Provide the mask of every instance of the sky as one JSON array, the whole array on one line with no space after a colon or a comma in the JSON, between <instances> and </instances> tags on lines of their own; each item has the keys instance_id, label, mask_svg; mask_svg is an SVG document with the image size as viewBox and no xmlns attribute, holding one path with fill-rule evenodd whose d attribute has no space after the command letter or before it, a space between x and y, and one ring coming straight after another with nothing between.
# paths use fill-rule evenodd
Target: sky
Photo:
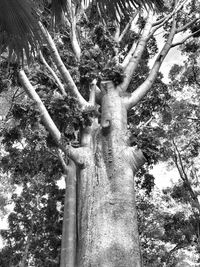
<instances>
[{"instance_id":1,"label":"sky","mask_svg":"<svg viewBox=\"0 0 200 267\"><path fill-rule=\"evenodd\" d=\"M177 170L178 169L173 168L169 169L169 168L165 162L162 162L154 166L152 170L150 170L150 172L155 178L155 185L160 189L162 189L172 185L173 183L177 182L179 178L179 174Z\"/></svg>"}]
</instances>

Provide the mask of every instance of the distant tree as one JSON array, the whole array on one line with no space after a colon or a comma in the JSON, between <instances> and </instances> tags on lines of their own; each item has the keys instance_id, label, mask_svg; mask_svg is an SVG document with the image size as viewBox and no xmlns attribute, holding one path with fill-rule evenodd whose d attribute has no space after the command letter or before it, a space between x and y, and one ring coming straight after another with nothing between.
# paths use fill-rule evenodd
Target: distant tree
<instances>
[{"instance_id":1,"label":"distant tree","mask_svg":"<svg viewBox=\"0 0 200 267\"><path fill-rule=\"evenodd\" d=\"M26 106L22 101L23 112L18 113L19 107L16 103L13 107L12 112L7 119L7 123L2 131L2 142L6 151L1 161L1 171L9 176L11 185L18 185L22 191L19 195L13 192L12 197L12 203L15 207L8 217L9 228L0 232L4 240L5 245L0 254L0 266L25 266L29 265L40 266L59 266L59 262L62 230L62 216L64 204L64 190L58 188L56 182L62 175L62 167L57 156L47 148L45 140L46 134L44 127L37 127L35 120L38 114L30 107L26 110ZM34 130L29 126L34 123ZM19 134L23 130L23 136ZM29 123L26 119L30 119Z\"/></svg>"},{"instance_id":2,"label":"distant tree","mask_svg":"<svg viewBox=\"0 0 200 267\"><path fill-rule=\"evenodd\" d=\"M176 168L180 177L179 181L170 188L166 189L164 192L171 195L175 201L185 206L185 209L175 213L172 217L170 215L165 227L167 235L176 244L173 251L174 252L181 248L185 248L193 246L199 255L199 236L200 216L199 187L199 180L200 176L199 169L199 161L200 141L199 137L200 129L199 118L200 114L199 103L199 70L198 62L199 48L198 40L194 40L191 42L187 42L182 48L187 57L184 64L180 65L174 65L169 73L170 83L170 89L172 96L168 103L168 107L160 123L165 123L165 131L163 131L163 146L162 150L164 158L168 160L170 165Z\"/></svg>"}]
</instances>

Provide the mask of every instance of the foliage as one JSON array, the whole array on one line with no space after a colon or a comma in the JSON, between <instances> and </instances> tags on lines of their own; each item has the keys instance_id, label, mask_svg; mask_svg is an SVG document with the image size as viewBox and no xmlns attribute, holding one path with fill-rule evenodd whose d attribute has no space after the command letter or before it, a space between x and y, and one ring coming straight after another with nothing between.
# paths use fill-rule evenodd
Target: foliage
<instances>
[{"instance_id":1,"label":"foliage","mask_svg":"<svg viewBox=\"0 0 200 267\"><path fill-rule=\"evenodd\" d=\"M2 250L0 256L1 262L1 266L9 266L12 264L16 265L20 263L25 256L25 262L37 266L58 266L61 240L62 219L64 196L63 190L58 188L56 181L62 176L62 167L60 164L55 152L47 147L46 137L47 133L43 126L39 122L39 117L33 105L27 104L24 99L21 105L17 104L13 105L12 114L8 115L15 122L13 126L8 120L7 128L2 130L2 140L5 146L6 152L1 161L1 170L10 175L11 184L19 185L22 191L20 195L12 193L12 201L14 204L14 209L10 214L8 218L9 226L8 230L1 231L2 236L6 242L6 246Z\"/></svg>"},{"instance_id":2,"label":"foliage","mask_svg":"<svg viewBox=\"0 0 200 267\"><path fill-rule=\"evenodd\" d=\"M199 262L199 222L200 218L199 209L199 150L200 146L199 137L199 81L199 69L198 65L199 43L196 41L186 43L182 48L183 53L188 56L183 65L174 65L169 74L171 81L169 87L172 96L168 103L167 118L163 117L157 121L158 125L164 129L162 136L162 154L163 160L168 160L169 166L177 168L180 177L179 181L170 188L164 190L164 193L171 196L178 205L184 207L173 214L169 214L164 226L166 235L165 240L176 244L176 249L187 248L189 251L193 246L194 253L197 257Z\"/></svg>"},{"instance_id":3,"label":"foliage","mask_svg":"<svg viewBox=\"0 0 200 267\"><path fill-rule=\"evenodd\" d=\"M25 255L26 259L26 263L36 266L58 266L59 262L59 254L61 238L62 221L60 207L63 202L63 192L58 188L53 180L46 177L41 173L36 176L32 177L22 185L22 192L20 196L13 194L12 198L15 204L14 210L10 214L8 218L9 226L9 230L1 230L1 234L6 242L6 245L0 253L0 259L1 266L11 266L11 264L16 265L20 263Z\"/></svg>"},{"instance_id":4,"label":"foliage","mask_svg":"<svg viewBox=\"0 0 200 267\"><path fill-rule=\"evenodd\" d=\"M141 186L139 186L140 189L137 194L137 204L139 228L140 237L144 266L160 267L161 266L175 266L185 260L190 259L190 255L182 257L185 251L192 251L190 254L193 262L198 264L198 257L194 250L194 244L191 239L195 240L195 231L192 216L191 217L185 212L186 206L175 203L172 197L168 193L160 191L156 189L149 195L146 194L144 190L141 190Z\"/></svg>"}]
</instances>

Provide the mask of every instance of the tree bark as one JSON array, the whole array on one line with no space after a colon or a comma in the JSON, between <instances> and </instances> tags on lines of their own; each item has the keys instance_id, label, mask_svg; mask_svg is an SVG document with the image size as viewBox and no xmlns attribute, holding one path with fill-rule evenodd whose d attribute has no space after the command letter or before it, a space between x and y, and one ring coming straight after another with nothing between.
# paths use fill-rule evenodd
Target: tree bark
<instances>
[{"instance_id":1,"label":"tree bark","mask_svg":"<svg viewBox=\"0 0 200 267\"><path fill-rule=\"evenodd\" d=\"M78 223L77 267L101 266L111 267L138 267L142 266L140 254L135 198L134 179L134 175L139 166L143 164L145 160L141 152L128 146L127 121L127 111L123 102L123 98L119 97L119 93L111 82L105 82L102 88L103 95L102 100L102 106L101 127L95 119L92 126L82 132L82 146L85 146L87 152L86 156L85 169L80 171L78 179L78 194L77 198L78 204L77 216Z\"/></svg>"},{"instance_id":2,"label":"tree bark","mask_svg":"<svg viewBox=\"0 0 200 267\"><path fill-rule=\"evenodd\" d=\"M67 175L65 175L66 186L65 197L64 208L63 225L62 234L61 255L61 260L60 267L73 267L75 266L76 248L76 167L73 161L71 159L69 162Z\"/></svg>"}]
</instances>

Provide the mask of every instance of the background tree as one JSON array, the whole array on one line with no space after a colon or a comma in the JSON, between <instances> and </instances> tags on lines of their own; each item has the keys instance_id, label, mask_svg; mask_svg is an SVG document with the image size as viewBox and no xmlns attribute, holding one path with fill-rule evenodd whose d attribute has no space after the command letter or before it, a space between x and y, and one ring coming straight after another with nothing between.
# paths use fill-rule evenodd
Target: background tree
<instances>
[{"instance_id":1,"label":"background tree","mask_svg":"<svg viewBox=\"0 0 200 267\"><path fill-rule=\"evenodd\" d=\"M172 251L174 253L182 248L194 249L199 256L199 170L199 89L198 81L199 77L198 56L198 39L188 42L181 49L187 56L187 60L181 65L174 65L170 72L169 76L171 80L169 90L171 96L162 115L158 117L157 124L158 128L163 129L162 134L162 142L163 146L161 150L164 160L168 160L169 166L177 169L180 179L170 188L164 190L164 194L169 195L180 205L180 209L173 214L169 214L165 224L166 237L169 236L168 241L172 241L175 245ZM163 128L163 122L165 125ZM196 47L194 51L194 46Z\"/></svg>"}]
</instances>

